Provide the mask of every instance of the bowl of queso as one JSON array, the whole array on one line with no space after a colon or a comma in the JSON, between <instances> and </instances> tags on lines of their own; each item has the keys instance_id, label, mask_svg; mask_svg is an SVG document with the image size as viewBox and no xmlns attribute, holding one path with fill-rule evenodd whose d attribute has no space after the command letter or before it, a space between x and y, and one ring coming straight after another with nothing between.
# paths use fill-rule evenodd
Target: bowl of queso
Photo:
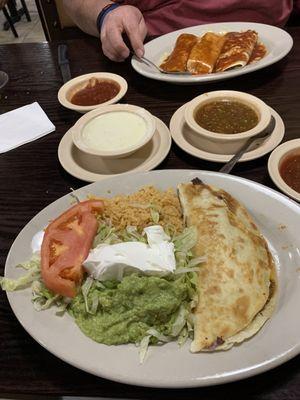
<instances>
[{"instance_id":1,"label":"bowl of queso","mask_svg":"<svg viewBox=\"0 0 300 400\"><path fill-rule=\"evenodd\" d=\"M128 87L126 80L120 76L112 73L99 72L97 73L93 73L82 75L70 80L61 87L58 93L58 100L63 106L69 109L84 113L91 111L98 107L113 104L119 101L124 96L127 91Z\"/></svg>"},{"instance_id":2,"label":"bowl of queso","mask_svg":"<svg viewBox=\"0 0 300 400\"><path fill-rule=\"evenodd\" d=\"M295 139L286 142L277 147L271 154L268 161L268 170L271 178L277 187L281 190L286 194L299 202L300 202L300 139Z\"/></svg>"},{"instance_id":3,"label":"bowl of queso","mask_svg":"<svg viewBox=\"0 0 300 400\"><path fill-rule=\"evenodd\" d=\"M269 107L260 99L247 93L235 91L216 91L205 93L196 97L185 106L185 121L193 131L192 140L194 145L199 146L206 151L219 154L233 154L237 152L247 139L260 133L267 128L271 120L271 113Z\"/></svg>"},{"instance_id":4,"label":"bowl of queso","mask_svg":"<svg viewBox=\"0 0 300 400\"><path fill-rule=\"evenodd\" d=\"M80 118L72 128L72 136L75 146L84 152L93 155L110 158L120 158L128 156L147 144L152 138L156 128L155 119L147 110L137 106L126 104L116 104L98 108L86 114Z\"/></svg>"}]
</instances>

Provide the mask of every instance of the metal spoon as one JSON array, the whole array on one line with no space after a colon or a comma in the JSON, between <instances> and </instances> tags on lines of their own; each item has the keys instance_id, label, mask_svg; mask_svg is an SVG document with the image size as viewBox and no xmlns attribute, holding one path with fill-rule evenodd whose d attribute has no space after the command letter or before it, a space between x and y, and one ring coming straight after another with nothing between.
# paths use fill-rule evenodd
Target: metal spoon
<instances>
[{"instance_id":1,"label":"metal spoon","mask_svg":"<svg viewBox=\"0 0 300 400\"><path fill-rule=\"evenodd\" d=\"M193 76L190 72L186 71L182 72L169 72L165 71L158 66L150 60L148 58L142 57L137 57L135 53L131 52L132 55L139 61L143 62L149 66L155 69L164 74L175 75L184 75Z\"/></svg>"},{"instance_id":2,"label":"metal spoon","mask_svg":"<svg viewBox=\"0 0 300 400\"><path fill-rule=\"evenodd\" d=\"M228 173L230 173L233 168L235 165L246 151L247 151L251 144L258 140L262 141L264 139L272 133L275 127L276 122L274 117L272 116L269 124L265 130L264 130L259 134L255 136L250 138L245 142L237 153L219 170L219 172Z\"/></svg>"}]
</instances>

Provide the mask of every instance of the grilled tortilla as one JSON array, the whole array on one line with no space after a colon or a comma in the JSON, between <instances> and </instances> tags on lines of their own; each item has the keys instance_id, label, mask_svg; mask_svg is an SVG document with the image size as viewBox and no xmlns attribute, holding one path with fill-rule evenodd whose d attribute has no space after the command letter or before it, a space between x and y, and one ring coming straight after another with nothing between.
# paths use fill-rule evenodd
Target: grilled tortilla
<instances>
[{"instance_id":1,"label":"grilled tortilla","mask_svg":"<svg viewBox=\"0 0 300 400\"><path fill-rule=\"evenodd\" d=\"M193 74L204 74L212 72L221 50L224 43L225 39L224 35L219 35L212 32L207 32L209 33L204 34L192 48L187 63L187 70Z\"/></svg>"},{"instance_id":2,"label":"grilled tortilla","mask_svg":"<svg viewBox=\"0 0 300 400\"><path fill-rule=\"evenodd\" d=\"M234 67L238 66L243 67L248 63L254 48L257 42L258 36L257 32L250 30L243 32L230 32L225 35L225 42L220 55L217 61L215 68L215 72L222 72Z\"/></svg>"},{"instance_id":3,"label":"grilled tortilla","mask_svg":"<svg viewBox=\"0 0 300 400\"><path fill-rule=\"evenodd\" d=\"M186 33L180 35L177 39L175 46L172 52L164 62L160 66L161 69L167 72L182 72L186 71L186 67L189 55L193 47L197 42L198 38L192 34L184 34Z\"/></svg>"},{"instance_id":4,"label":"grilled tortilla","mask_svg":"<svg viewBox=\"0 0 300 400\"><path fill-rule=\"evenodd\" d=\"M197 306L194 313L194 339L191 345L191 351L196 352L205 350L228 349L234 344L243 341L256 333L271 315L275 306L276 282L276 275L273 260L265 240L258 230L251 217L243 206L225 191L198 182L178 185L179 196L187 226L195 225L198 232L198 241L194 250L197 255L207 255L207 261L200 266L198 277L198 289L199 297Z\"/></svg>"}]
</instances>

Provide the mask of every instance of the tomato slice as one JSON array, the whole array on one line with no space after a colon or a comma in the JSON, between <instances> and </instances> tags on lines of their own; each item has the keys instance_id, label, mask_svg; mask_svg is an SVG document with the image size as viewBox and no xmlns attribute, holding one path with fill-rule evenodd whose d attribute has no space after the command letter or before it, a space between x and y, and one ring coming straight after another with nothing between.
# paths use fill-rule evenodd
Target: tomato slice
<instances>
[{"instance_id":1,"label":"tomato slice","mask_svg":"<svg viewBox=\"0 0 300 400\"><path fill-rule=\"evenodd\" d=\"M69 297L74 297L77 291L77 287L83 279L83 272L82 263L87 257L96 234L98 225L96 215L101 213L103 209L103 202L99 200L88 200L77 204L65 212L49 224L45 231L41 249L41 270L42 278L47 288L58 294Z\"/></svg>"}]
</instances>

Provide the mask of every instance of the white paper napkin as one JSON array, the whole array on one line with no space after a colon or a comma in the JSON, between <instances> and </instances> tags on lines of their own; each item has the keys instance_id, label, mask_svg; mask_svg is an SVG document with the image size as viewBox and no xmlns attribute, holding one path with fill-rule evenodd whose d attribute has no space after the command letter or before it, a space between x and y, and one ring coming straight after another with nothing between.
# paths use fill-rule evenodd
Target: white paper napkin
<instances>
[{"instance_id":1,"label":"white paper napkin","mask_svg":"<svg viewBox=\"0 0 300 400\"><path fill-rule=\"evenodd\" d=\"M37 102L30 104L0 115L0 153L3 153L39 138L54 131L55 127Z\"/></svg>"}]
</instances>

